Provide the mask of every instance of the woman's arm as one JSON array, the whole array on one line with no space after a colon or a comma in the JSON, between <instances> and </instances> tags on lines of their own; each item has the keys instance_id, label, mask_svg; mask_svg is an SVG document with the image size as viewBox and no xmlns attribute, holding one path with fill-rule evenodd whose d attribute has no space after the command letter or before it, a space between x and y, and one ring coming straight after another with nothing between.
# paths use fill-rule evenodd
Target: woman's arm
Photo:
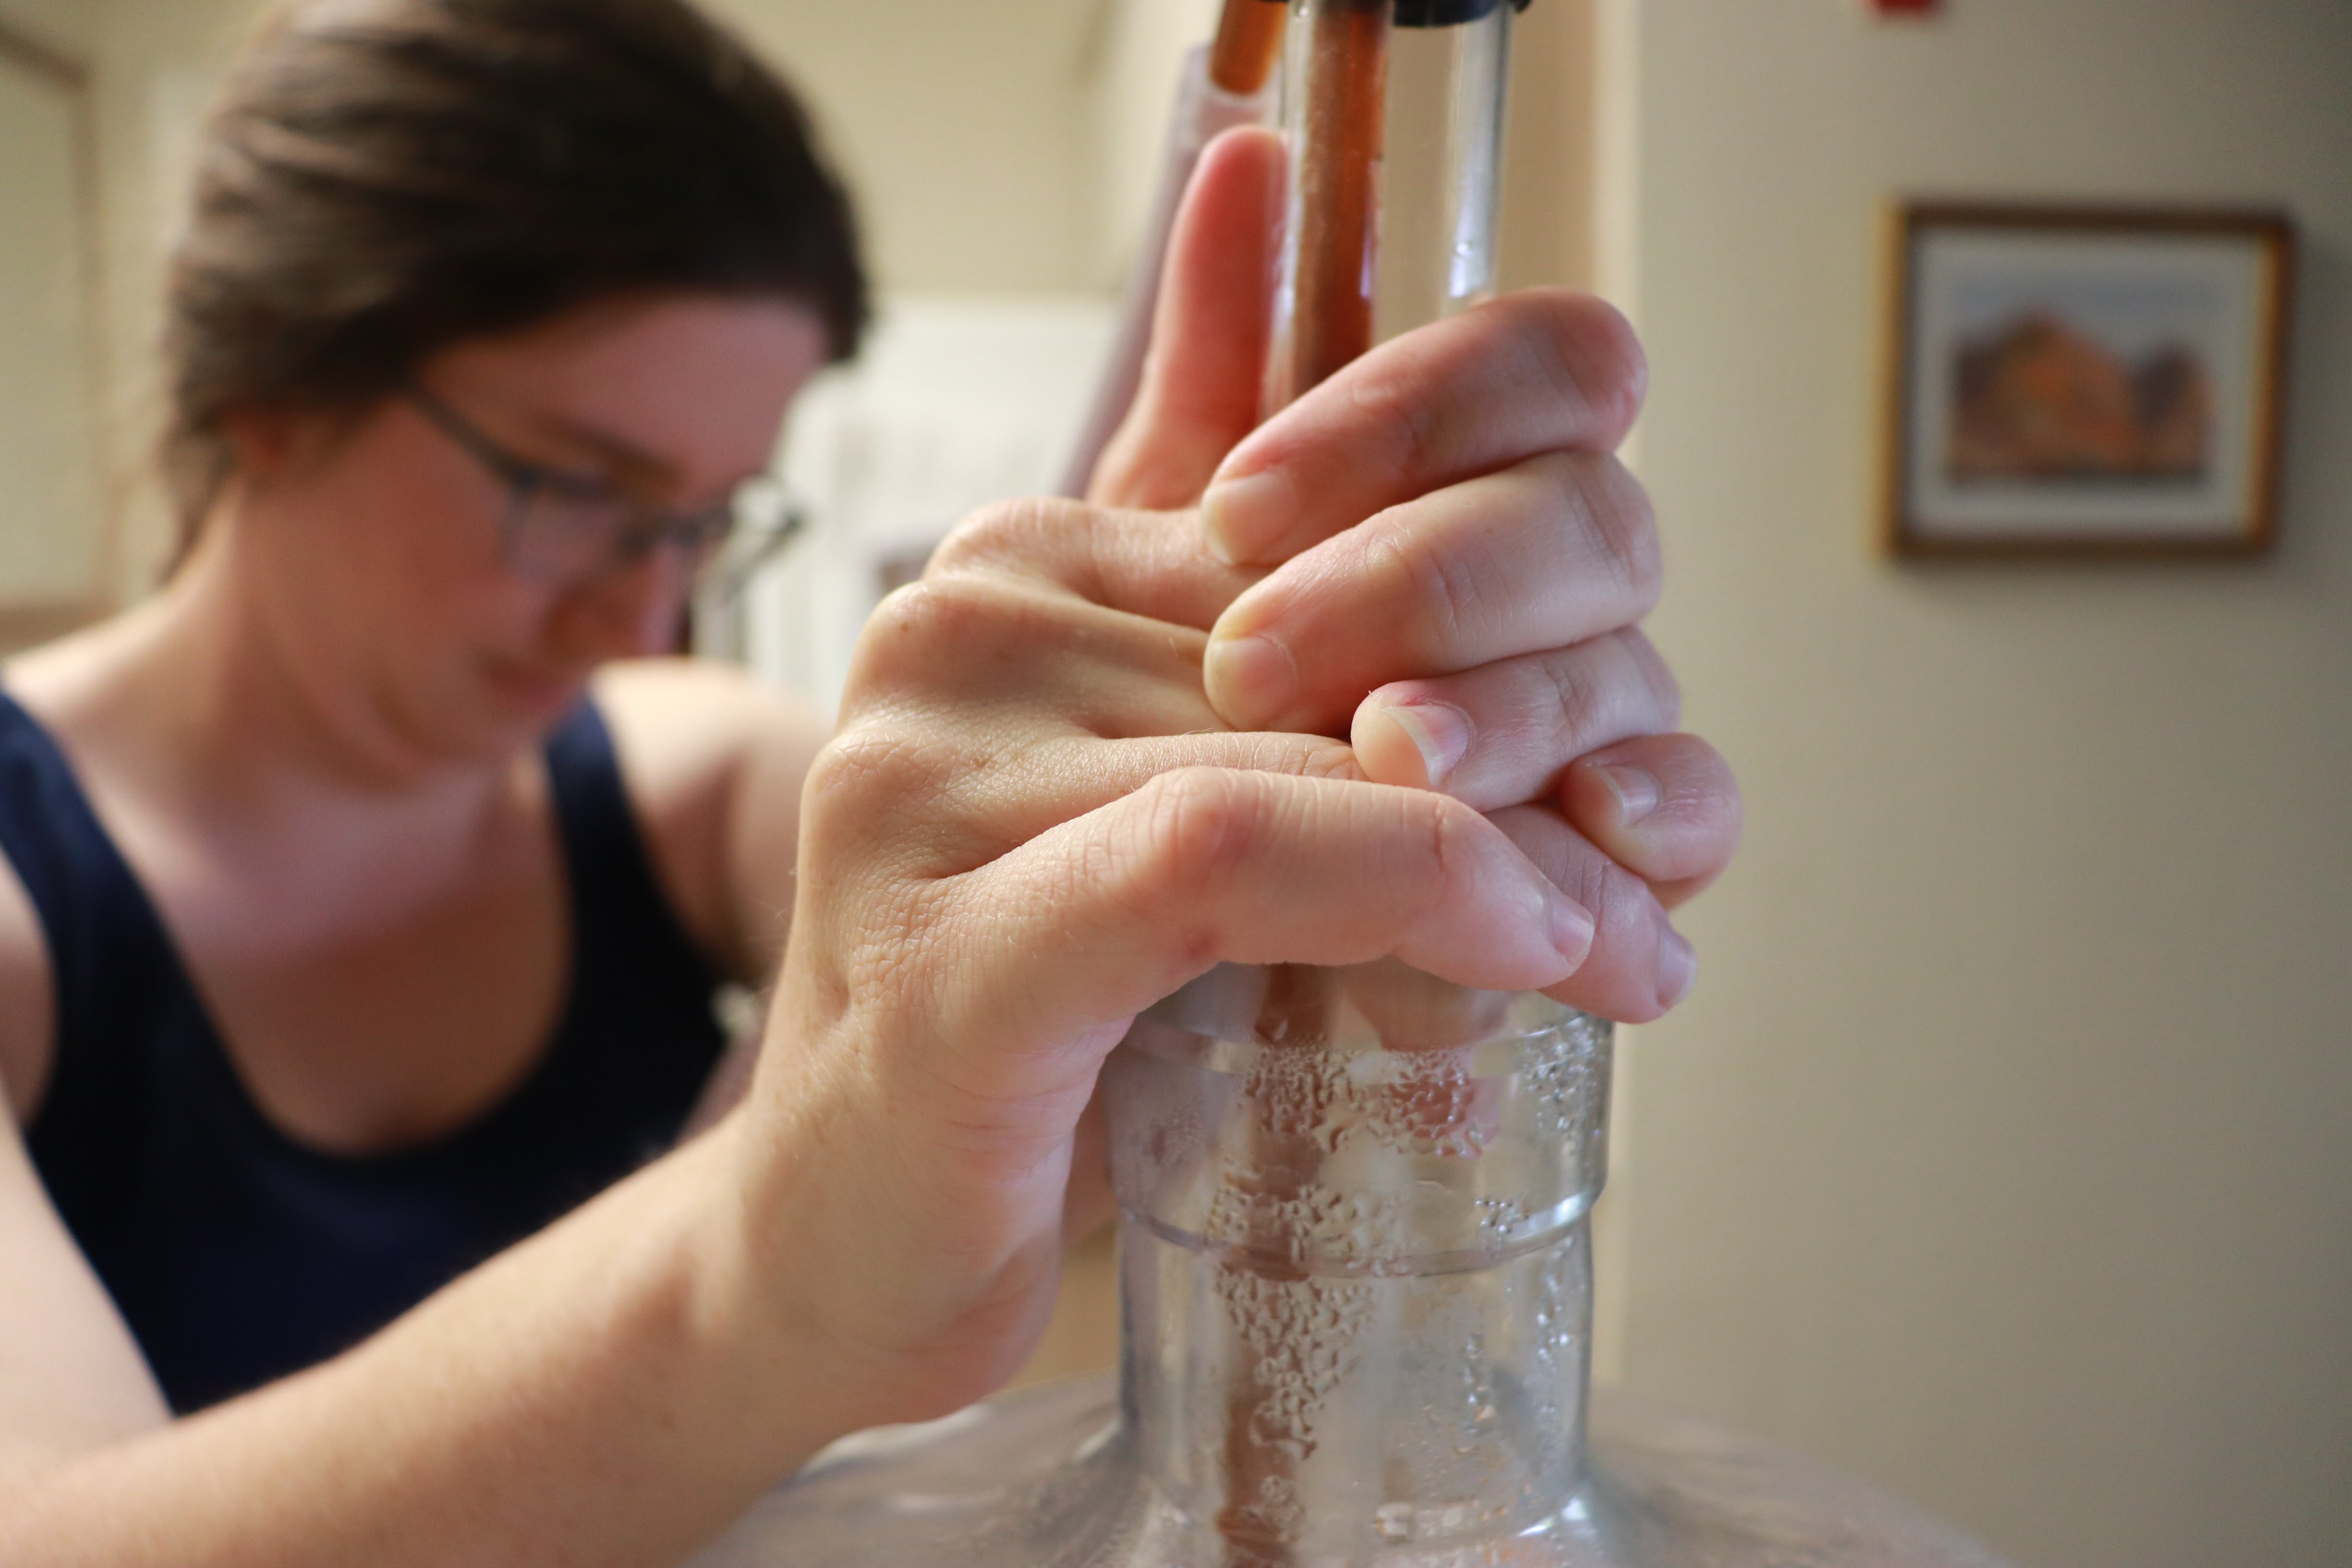
<instances>
[{"instance_id":1,"label":"woman's arm","mask_svg":"<svg viewBox=\"0 0 2352 1568\"><path fill-rule=\"evenodd\" d=\"M6 1441L0 1479L0 1554L12 1567L250 1568L322 1564L652 1564L674 1561L832 1435L858 1424L856 1391L843 1387L766 1290L747 1289L733 1142L722 1130L609 1192L545 1233L477 1270L351 1353L195 1417L168 1425L135 1352L44 1201L12 1131L0 1152L0 1238L9 1282L0 1296L0 1415Z\"/></svg>"},{"instance_id":2,"label":"woman's arm","mask_svg":"<svg viewBox=\"0 0 2352 1568\"><path fill-rule=\"evenodd\" d=\"M834 1433L859 1424L854 1394L830 1395L814 1373L825 1363L777 1344L791 1330L742 1287L730 1143L716 1136L642 1173L544 1234L465 1279L355 1352L193 1419L173 1423L129 1331L47 1199L11 1115L0 1115L0 1559L12 1568L318 1564L656 1563L673 1559ZM47 977L37 926L16 880L0 867L0 1029L20 1047L47 1029ZM12 1050L9 1089L23 1097L30 1052Z\"/></svg>"},{"instance_id":3,"label":"woman's arm","mask_svg":"<svg viewBox=\"0 0 2352 1568\"><path fill-rule=\"evenodd\" d=\"M52 1206L19 1137L18 1127L47 1079L55 1013L47 950L34 909L14 870L0 859L0 1474L152 1429L168 1419L164 1404L125 1324ZM5 1515L0 1515L0 1541L5 1541Z\"/></svg>"},{"instance_id":4,"label":"woman's arm","mask_svg":"<svg viewBox=\"0 0 2352 1568\"><path fill-rule=\"evenodd\" d=\"M8 1476L162 1426L169 1415L129 1331L50 1204L22 1144L14 1117L0 1116L0 1498ZM10 1537L7 1507L0 1501L0 1542Z\"/></svg>"}]
</instances>

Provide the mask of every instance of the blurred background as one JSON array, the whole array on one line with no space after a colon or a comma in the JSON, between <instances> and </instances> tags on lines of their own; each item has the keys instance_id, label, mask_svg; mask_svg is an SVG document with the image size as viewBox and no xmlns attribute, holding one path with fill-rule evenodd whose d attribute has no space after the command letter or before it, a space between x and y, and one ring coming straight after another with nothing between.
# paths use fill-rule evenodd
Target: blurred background
<instances>
[{"instance_id":1,"label":"blurred background","mask_svg":"<svg viewBox=\"0 0 2352 1568\"><path fill-rule=\"evenodd\" d=\"M1947 0L1939 16L1895 22L1853 0L1536 0L1517 46L1507 205L1506 281L1595 287L1633 315L1652 353L1653 394L1633 452L1661 512L1670 589L1652 627L1686 683L1689 718L1741 771L1751 824L1742 861L1685 920L1705 961L1696 997L1621 1050L1612 1194L1604 1204L1598 1373L1848 1468L1944 1513L2030 1568L2316 1567L2352 1561L2352 5L2330 0ZM886 305L874 349L796 415L785 463L812 507L811 536L751 586L731 635L758 667L827 706L863 614L970 505L1055 482L1085 403L1150 197L1179 55L1214 18L1207 0L712 0L803 87L860 195ZM2293 211L2303 235L2279 546L2248 563L1894 566L1874 547L1885 212L1904 195L2272 204ZM0 0L0 649L46 637L146 591L168 530L143 467L160 268L202 108L257 7L250 0ZM1109 1353L1108 1285L1081 1267L1038 1370L1086 1365Z\"/></svg>"}]
</instances>

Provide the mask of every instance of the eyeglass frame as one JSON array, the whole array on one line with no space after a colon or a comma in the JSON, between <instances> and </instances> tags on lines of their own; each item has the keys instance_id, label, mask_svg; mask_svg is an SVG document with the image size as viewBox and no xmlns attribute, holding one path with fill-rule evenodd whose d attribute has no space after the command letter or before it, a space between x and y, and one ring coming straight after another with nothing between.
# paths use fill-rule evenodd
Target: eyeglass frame
<instances>
[{"instance_id":1,"label":"eyeglass frame","mask_svg":"<svg viewBox=\"0 0 2352 1568\"><path fill-rule=\"evenodd\" d=\"M634 502L614 485L524 458L504 445L419 381L411 377L401 389L408 401L437 429L509 489L500 539L500 557L510 571L572 586L669 544L696 563L697 593L726 602L740 593L752 573L801 531L807 521L803 510L772 475L757 476L732 489L726 498L693 510L671 510ZM519 538L531 496L543 492L580 501L614 504L625 516L603 560L578 574L534 573L520 562ZM744 489L763 481L776 486L782 497L781 516L769 527L744 531L738 510Z\"/></svg>"}]
</instances>

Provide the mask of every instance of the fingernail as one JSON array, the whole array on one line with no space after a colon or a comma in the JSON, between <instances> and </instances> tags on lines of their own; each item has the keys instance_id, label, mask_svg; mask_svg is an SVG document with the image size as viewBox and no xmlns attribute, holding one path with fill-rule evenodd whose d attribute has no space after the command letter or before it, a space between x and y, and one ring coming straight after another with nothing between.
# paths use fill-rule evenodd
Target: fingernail
<instances>
[{"instance_id":1,"label":"fingernail","mask_svg":"<svg viewBox=\"0 0 2352 1568\"><path fill-rule=\"evenodd\" d=\"M1596 926L1593 915L1580 904L1554 889L1546 893L1549 936L1555 949L1576 968L1580 968L1591 950L1594 940Z\"/></svg>"},{"instance_id":2,"label":"fingernail","mask_svg":"<svg viewBox=\"0 0 2352 1568\"><path fill-rule=\"evenodd\" d=\"M1281 534L1296 507L1290 481L1276 469L1213 482L1202 500L1202 521L1208 549L1227 565L1248 562Z\"/></svg>"},{"instance_id":3,"label":"fingernail","mask_svg":"<svg viewBox=\"0 0 2352 1568\"><path fill-rule=\"evenodd\" d=\"M1647 770L1626 764L1597 765L1595 771L1617 799L1622 826L1631 826L1643 820L1659 805L1663 797L1662 787L1657 778Z\"/></svg>"},{"instance_id":4,"label":"fingernail","mask_svg":"<svg viewBox=\"0 0 2352 1568\"><path fill-rule=\"evenodd\" d=\"M1695 984L1696 963L1695 950L1680 933L1668 928L1662 942L1658 963L1658 1002L1662 1008L1671 1009L1686 997Z\"/></svg>"},{"instance_id":5,"label":"fingernail","mask_svg":"<svg viewBox=\"0 0 2352 1568\"><path fill-rule=\"evenodd\" d=\"M1212 640L1204 658L1204 683L1213 705L1230 721L1243 728L1271 723L1291 707L1300 683L1296 661L1286 645L1263 634Z\"/></svg>"},{"instance_id":6,"label":"fingernail","mask_svg":"<svg viewBox=\"0 0 2352 1568\"><path fill-rule=\"evenodd\" d=\"M1439 701L1415 700L1385 706L1378 710L1410 739L1422 758L1427 788L1439 788L1465 753L1472 735L1469 718L1458 708Z\"/></svg>"}]
</instances>

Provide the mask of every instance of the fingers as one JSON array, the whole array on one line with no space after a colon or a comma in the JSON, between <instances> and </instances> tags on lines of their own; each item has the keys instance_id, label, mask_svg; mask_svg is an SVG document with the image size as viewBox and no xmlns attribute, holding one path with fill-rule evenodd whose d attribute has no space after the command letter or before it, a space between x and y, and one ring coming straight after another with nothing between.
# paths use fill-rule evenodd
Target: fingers
<instances>
[{"instance_id":1,"label":"fingers","mask_svg":"<svg viewBox=\"0 0 2352 1568\"><path fill-rule=\"evenodd\" d=\"M1571 760L1616 742L1672 729L1679 715L1679 692L1671 674L1645 636L1631 628L1563 648L1500 661L1451 678L1391 683L1374 691L1356 709L1349 735L1367 777L1381 783L1440 789L1483 812L1550 795Z\"/></svg>"},{"instance_id":2,"label":"fingers","mask_svg":"<svg viewBox=\"0 0 2352 1568\"><path fill-rule=\"evenodd\" d=\"M1065 591L1082 600L1177 626L1205 629L1264 573L1223 564L1209 553L1190 517L1152 511L1107 509L1063 500L1028 499L993 504L963 520L933 553L926 568L926 581L975 574L1005 576Z\"/></svg>"},{"instance_id":3,"label":"fingers","mask_svg":"<svg viewBox=\"0 0 2352 1568\"><path fill-rule=\"evenodd\" d=\"M1139 790L1161 775L1190 767L1215 767L1305 779L1360 780L1362 774L1349 746L1325 737L1217 731L1104 742L1083 736L1058 737L1014 749L967 774L951 793L913 806L935 841L961 845L952 860L960 866L979 866L1062 823Z\"/></svg>"},{"instance_id":4,"label":"fingers","mask_svg":"<svg viewBox=\"0 0 2352 1568\"><path fill-rule=\"evenodd\" d=\"M930 726L941 742L954 739L962 756L975 763L1047 737L1076 733L1112 736L1223 729L1199 691L1201 633L1071 598L1041 596L1034 587L990 574L966 573L926 580L898 591L877 606L854 652L843 708L845 730L877 712L924 713L942 721Z\"/></svg>"},{"instance_id":5,"label":"fingers","mask_svg":"<svg viewBox=\"0 0 2352 1568\"><path fill-rule=\"evenodd\" d=\"M1197 501L1218 464L1257 423L1271 303L1271 245L1280 209L1283 153L1279 139L1265 130L1245 129L1226 132L1204 149L1173 228L1148 355L1135 405L1097 465L1087 499L1107 504L1157 509L1189 507Z\"/></svg>"},{"instance_id":6,"label":"fingers","mask_svg":"<svg viewBox=\"0 0 2352 1568\"><path fill-rule=\"evenodd\" d=\"M1549 995L1597 1015L1627 1023L1645 1023L1661 1016L1686 995L1696 977L1696 956L1687 942L1672 927L1663 905L1644 880L1587 839L1556 812L1541 806L1519 806L1495 813L1491 819L1551 882L1595 916L1595 936L1585 961L1569 979L1546 988Z\"/></svg>"},{"instance_id":7,"label":"fingers","mask_svg":"<svg viewBox=\"0 0 2352 1568\"><path fill-rule=\"evenodd\" d=\"M1022 1042L1072 1039L1097 1021L1136 1013L1219 962L1352 964L1391 955L1428 973L1485 989L1555 986L1573 972L1593 940L1591 918L1535 869L1495 826L1458 803L1422 791L1255 773L1193 768L1164 775L1109 805L1045 833L945 889L952 943L966 958L943 969L941 1048L986 1054L968 1067L996 1083L1084 1064L1024 1062Z\"/></svg>"},{"instance_id":8,"label":"fingers","mask_svg":"<svg viewBox=\"0 0 2352 1568\"><path fill-rule=\"evenodd\" d=\"M1642 489L1614 458L1591 454L1555 453L1400 504L1290 560L1238 598L1215 623L1204 675L1212 701L1236 728L1319 729L1337 724L1370 689L1401 678L1444 675L1542 649L1564 647L1636 622L1656 604L1661 563L1652 513Z\"/></svg>"},{"instance_id":9,"label":"fingers","mask_svg":"<svg viewBox=\"0 0 2352 1568\"><path fill-rule=\"evenodd\" d=\"M1608 856L1651 882L1663 905L1672 909L1713 881L1728 863L1740 837L1744 809L1736 779L1722 757L1704 741L1688 734L1652 734L1631 739L1578 758L1563 776L1559 797L1570 823Z\"/></svg>"},{"instance_id":10,"label":"fingers","mask_svg":"<svg viewBox=\"0 0 2352 1568\"><path fill-rule=\"evenodd\" d=\"M1274 563L1414 496L1556 450L1610 451L1623 438L1638 410L1647 374L1638 344L1624 319L1603 302L1560 289L1517 292L1380 346L1271 418L1223 459L1203 500L1203 525L1217 553L1236 563Z\"/></svg>"},{"instance_id":11,"label":"fingers","mask_svg":"<svg viewBox=\"0 0 2352 1568\"><path fill-rule=\"evenodd\" d=\"M1492 1037L1503 1025L1512 1002L1512 994L1466 989L1443 982L1393 962L1381 962L1348 970L1340 976L1349 1001L1361 1012L1385 1047L1391 1050L1428 1050L1459 1047Z\"/></svg>"}]
</instances>

